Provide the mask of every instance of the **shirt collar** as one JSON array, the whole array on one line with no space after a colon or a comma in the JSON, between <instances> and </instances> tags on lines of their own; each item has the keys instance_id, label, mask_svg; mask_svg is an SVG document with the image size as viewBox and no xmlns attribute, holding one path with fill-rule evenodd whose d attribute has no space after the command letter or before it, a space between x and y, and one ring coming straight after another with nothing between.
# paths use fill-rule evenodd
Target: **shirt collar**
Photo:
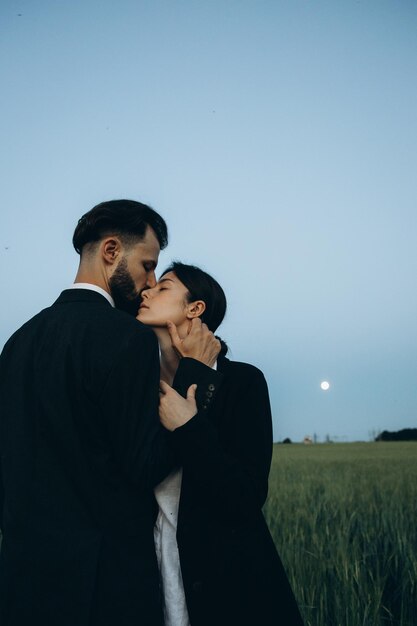
<instances>
[{"instance_id":1,"label":"shirt collar","mask_svg":"<svg viewBox=\"0 0 417 626\"><path fill-rule=\"evenodd\" d=\"M111 295L106 291L97 285L88 283L78 282L80 283L75 283L71 285L70 289L85 289L97 292L106 298L113 308L115 308L115 303Z\"/></svg>"}]
</instances>

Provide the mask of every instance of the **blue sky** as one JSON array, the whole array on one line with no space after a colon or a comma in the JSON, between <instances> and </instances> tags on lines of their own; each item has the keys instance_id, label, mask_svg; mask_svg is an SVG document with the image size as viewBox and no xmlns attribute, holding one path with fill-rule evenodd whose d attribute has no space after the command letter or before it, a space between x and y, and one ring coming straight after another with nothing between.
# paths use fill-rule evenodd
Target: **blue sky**
<instances>
[{"instance_id":1,"label":"blue sky","mask_svg":"<svg viewBox=\"0 0 417 626\"><path fill-rule=\"evenodd\" d=\"M170 247L161 254L161 269L174 257L194 262L215 275L227 292L230 310L220 333L230 343L232 358L254 363L264 371L271 391L275 439L301 439L308 434L340 440L368 439L372 430L417 427L417 245L417 157L416 2L379 0L337 2L333 0L249 1L94 1L3 0L0 7L0 66L3 97L1 101L0 276L3 299L0 315L0 343L38 310L50 304L75 275L78 259L71 246L72 232L79 216L103 199L126 197L148 202L166 218L170 229ZM330 391L322 392L319 386L321 379L330 380Z\"/></svg>"}]
</instances>

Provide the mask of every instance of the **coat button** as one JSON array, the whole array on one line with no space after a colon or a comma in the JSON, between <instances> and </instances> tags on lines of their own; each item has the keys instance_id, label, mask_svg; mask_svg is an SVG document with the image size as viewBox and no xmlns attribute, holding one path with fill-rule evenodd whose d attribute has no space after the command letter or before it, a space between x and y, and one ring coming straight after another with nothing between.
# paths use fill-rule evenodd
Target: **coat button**
<instances>
[{"instance_id":1,"label":"coat button","mask_svg":"<svg viewBox=\"0 0 417 626\"><path fill-rule=\"evenodd\" d=\"M215 386L214 384L210 384L208 387L208 388L210 391L214 391L215 390Z\"/></svg>"},{"instance_id":2,"label":"coat button","mask_svg":"<svg viewBox=\"0 0 417 626\"><path fill-rule=\"evenodd\" d=\"M206 394L207 397L210 398L214 395L213 394L211 391L207 391Z\"/></svg>"},{"instance_id":3,"label":"coat button","mask_svg":"<svg viewBox=\"0 0 417 626\"><path fill-rule=\"evenodd\" d=\"M209 407L208 406L207 404L203 404L202 408L205 410Z\"/></svg>"},{"instance_id":4,"label":"coat button","mask_svg":"<svg viewBox=\"0 0 417 626\"><path fill-rule=\"evenodd\" d=\"M197 592L201 592L203 585L202 581L195 581L194 583L193 581L192 587L193 591L199 593Z\"/></svg>"}]
</instances>

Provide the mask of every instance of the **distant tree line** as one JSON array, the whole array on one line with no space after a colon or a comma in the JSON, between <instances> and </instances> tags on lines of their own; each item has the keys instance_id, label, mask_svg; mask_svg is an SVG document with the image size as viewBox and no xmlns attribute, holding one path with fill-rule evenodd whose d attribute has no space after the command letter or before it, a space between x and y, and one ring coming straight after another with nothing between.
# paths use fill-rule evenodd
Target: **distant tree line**
<instances>
[{"instance_id":1,"label":"distant tree line","mask_svg":"<svg viewBox=\"0 0 417 626\"><path fill-rule=\"evenodd\" d=\"M393 432L387 431L382 431L375 439L375 441L417 441L417 428L408 428Z\"/></svg>"}]
</instances>

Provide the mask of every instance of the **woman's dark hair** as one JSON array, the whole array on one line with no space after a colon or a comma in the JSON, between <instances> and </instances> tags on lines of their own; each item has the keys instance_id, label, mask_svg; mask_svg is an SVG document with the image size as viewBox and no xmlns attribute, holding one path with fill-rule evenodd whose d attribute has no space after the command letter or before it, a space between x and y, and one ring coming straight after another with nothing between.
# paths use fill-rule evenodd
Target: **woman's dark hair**
<instances>
[{"instance_id":1,"label":"woman's dark hair","mask_svg":"<svg viewBox=\"0 0 417 626\"><path fill-rule=\"evenodd\" d=\"M94 207L80 218L74 232L73 243L75 249L80 255L85 245L97 242L108 235L118 235L125 245L131 245L143 239L148 225L153 229L159 242L161 250L165 248L168 242L167 226L163 218L148 205L135 201L122 199L103 202Z\"/></svg>"},{"instance_id":2,"label":"woman's dark hair","mask_svg":"<svg viewBox=\"0 0 417 626\"><path fill-rule=\"evenodd\" d=\"M187 302L192 302L196 300L200 300L204 301L206 308L200 319L205 323L212 332L215 332L223 320L227 309L227 303L225 294L219 283L210 275L196 266L185 264L175 260L162 274L162 277L169 272L173 272L181 282L188 290ZM220 337L216 337L221 341L221 350L220 355L226 355L228 348L226 344Z\"/></svg>"}]
</instances>

